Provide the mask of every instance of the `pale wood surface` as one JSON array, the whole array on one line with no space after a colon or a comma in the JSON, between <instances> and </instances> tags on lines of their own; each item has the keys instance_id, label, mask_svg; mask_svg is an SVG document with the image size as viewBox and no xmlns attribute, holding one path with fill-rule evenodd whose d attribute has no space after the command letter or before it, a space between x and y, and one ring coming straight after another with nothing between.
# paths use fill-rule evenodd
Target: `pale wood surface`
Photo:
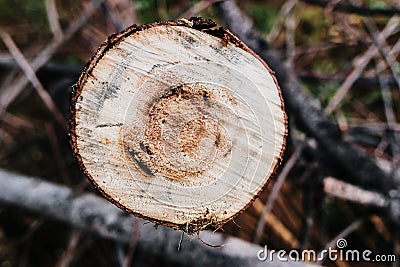
<instances>
[{"instance_id":1,"label":"pale wood surface","mask_svg":"<svg viewBox=\"0 0 400 267\"><path fill-rule=\"evenodd\" d=\"M196 231L208 226L217 227L245 208L261 190L275 170L283 154L286 132L286 118L279 90L269 70L261 60L248 50L204 32L184 25L172 25L164 24L146 28L124 37L102 54L88 75L82 77L76 92L74 138L75 152L83 165L86 172L98 189L113 202L124 209L152 220L189 231Z\"/></svg>"}]
</instances>

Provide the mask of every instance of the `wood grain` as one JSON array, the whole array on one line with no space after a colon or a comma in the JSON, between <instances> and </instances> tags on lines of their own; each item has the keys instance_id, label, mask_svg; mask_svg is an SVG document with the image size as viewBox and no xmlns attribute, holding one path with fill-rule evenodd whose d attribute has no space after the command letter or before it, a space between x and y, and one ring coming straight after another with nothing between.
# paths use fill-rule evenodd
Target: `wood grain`
<instances>
[{"instance_id":1,"label":"wood grain","mask_svg":"<svg viewBox=\"0 0 400 267\"><path fill-rule=\"evenodd\" d=\"M207 228L216 228L232 218L248 206L260 192L275 171L282 157L287 133L287 122L279 87L272 72L265 63L230 32L221 28L214 28L213 22L194 19L150 24L142 26L133 26L118 34L111 36L99 49L84 70L76 86L72 104L71 137L74 152L83 170L95 186L112 202L121 208L144 218L192 233Z\"/></svg>"}]
</instances>

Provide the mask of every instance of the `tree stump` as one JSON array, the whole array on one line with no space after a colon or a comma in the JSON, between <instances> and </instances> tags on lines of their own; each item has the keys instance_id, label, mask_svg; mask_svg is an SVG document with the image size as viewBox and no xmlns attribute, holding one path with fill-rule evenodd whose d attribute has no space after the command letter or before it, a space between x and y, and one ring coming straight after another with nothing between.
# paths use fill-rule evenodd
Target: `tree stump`
<instances>
[{"instance_id":1,"label":"tree stump","mask_svg":"<svg viewBox=\"0 0 400 267\"><path fill-rule=\"evenodd\" d=\"M228 30L216 27L215 22L196 18L189 20L171 21L138 26L134 25L120 33L110 36L87 64L76 85L72 100L70 125L71 143L81 168L97 189L109 200L122 209L151 221L193 233L208 228L217 228L248 207L265 186L282 159L287 131L287 122L280 90L272 71L260 58Z\"/></svg>"}]
</instances>

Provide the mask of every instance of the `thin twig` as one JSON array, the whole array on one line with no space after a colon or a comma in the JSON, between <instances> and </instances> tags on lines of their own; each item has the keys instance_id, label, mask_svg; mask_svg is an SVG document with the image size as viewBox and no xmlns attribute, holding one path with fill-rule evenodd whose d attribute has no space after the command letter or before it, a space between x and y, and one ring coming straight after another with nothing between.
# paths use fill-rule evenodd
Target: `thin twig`
<instances>
[{"instance_id":1,"label":"thin twig","mask_svg":"<svg viewBox=\"0 0 400 267\"><path fill-rule=\"evenodd\" d=\"M341 3L337 3L336 5L335 3L333 10L342 12L359 14L360 15L372 16L379 15L392 16L398 14L400 14L400 8L371 8L355 5L348 5ZM303 0L303 2L314 5L322 7L326 7L329 6L332 1L333 0Z\"/></svg>"},{"instance_id":2,"label":"thin twig","mask_svg":"<svg viewBox=\"0 0 400 267\"><path fill-rule=\"evenodd\" d=\"M330 73L321 73L312 71L308 69L297 69L296 67L296 71L299 77L303 79L319 80L321 82L331 82L342 83L346 79L347 75L343 73L338 73L334 74ZM364 75L359 77L352 86L360 88L360 87L365 88L365 86L379 86L380 84L379 79L381 79L390 86L396 86L396 81L389 75L381 74L382 69L376 68L376 72L380 70L378 79L378 75L374 76L368 76Z\"/></svg>"},{"instance_id":3,"label":"thin twig","mask_svg":"<svg viewBox=\"0 0 400 267\"><path fill-rule=\"evenodd\" d=\"M39 219L34 221L30 223L29 227L25 233L23 235L18 242L23 245L22 251L21 255L19 255L20 260L18 266L28 266L28 263L29 253L31 249L33 237L40 227L42 227L45 221L44 217Z\"/></svg>"},{"instance_id":4,"label":"thin twig","mask_svg":"<svg viewBox=\"0 0 400 267\"><path fill-rule=\"evenodd\" d=\"M323 181L324 191L328 194L347 200L355 202L360 204L373 206L380 207L388 207L388 200L384 195L366 190L360 188L332 177L326 177Z\"/></svg>"},{"instance_id":5,"label":"thin twig","mask_svg":"<svg viewBox=\"0 0 400 267\"><path fill-rule=\"evenodd\" d=\"M374 22L369 19L365 18L363 18L364 26L365 24L370 34L375 45L380 53L380 54L385 61L389 67L396 82L399 90L400 88L400 76L398 72L399 67L400 67L396 59L392 54L390 51L391 50L386 43L385 39L381 38L381 36L375 33L378 31L378 30Z\"/></svg>"},{"instance_id":6,"label":"thin twig","mask_svg":"<svg viewBox=\"0 0 400 267\"><path fill-rule=\"evenodd\" d=\"M337 47L337 45L335 44L324 42L320 42L320 43L312 45L303 45L297 46L296 53L296 57L298 57L304 55L315 54L326 51L327 51L338 48Z\"/></svg>"},{"instance_id":7,"label":"thin twig","mask_svg":"<svg viewBox=\"0 0 400 267\"><path fill-rule=\"evenodd\" d=\"M36 72L40 68L47 63L52 56L62 44L71 38L89 19L94 13L102 2L101 0L97 0L94 4L90 5L78 18L77 20L73 21L70 25L64 32L63 38L53 38L51 42L42 49L32 61L30 64L32 69ZM9 87L2 90L0 97L0 119L2 113L13 101L22 91L30 81L26 77L22 75L15 78Z\"/></svg>"},{"instance_id":8,"label":"thin twig","mask_svg":"<svg viewBox=\"0 0 400 267\"><path fill-rule=\"evenodd\" d=\"M285 21L286 35L285 33L287 47L286 50L287 62L292 68L294 65L294 61L296 53L295 35L296 23L296 18L294 12L293 13L294 8L292 8L292 10L288 15Z\"/></svg>"},{"instance_id":9,"label":"thin twig","mask_svg":"<svg viewBox=\"0 0 400 267\"><path fill-rule=\"evenodd\" d=\"M269 226L272 231L276 233L276 235L292 248L298 248L299 246L299 242L296 236L278 217L273 214L275 213L271 211L264 219L266 224ZM265 205L260 199L256 199L253 203L253 205L252 205L255 210L257 214L261 214Z\"/></svg>"},{"instance_id":10,"label":"thin twig","mask_svg":"<svg viewBox=\"0 0 400 267\"><path fill-rule=\"evenodd\" d=\"M286 1L282 6L276 20L275 20L271 30L267 36L266 37L267 40L272 43L278 36L281 30L283 23L286 19L287 16L291 13L298 1L299 0L289 0L291 1Z\"/></svg>"},{"instance_id":11,"label":"thin twig","mask_svg":"<svg viewBox=\"0 0 400 267\"><path fill-rule=\"evenodd\" d=\"M0 89L6 88L10 86L12 83L16 75L19 71L20 68L19 67L15 62L15 61L11 54L7 53L6 58L6 59L2 61L8 61L8 63L12 63L13 64L9 64L11 69L0 85ZM0 107L1 109L1 105Z\"/></svg>"},{"instance_id":12,"label":"thin twig","mask_svg":"<svg viewBox=\"0 0 400 267\"><path fill-rule=\"evenodd\" d=\"M80 245L83 234L82 230L74 230L71 235L67 248L62 255L55 266L58 267L68 267L74 258L75 253L79 246Z\"/></svg>"},{"instance_id":13,"label":"thin twig","mask_svg":"<svg viewBox=\"0 0 400 267\"><path fill-rule=\"evenodd\" d=\"M303 148L301 144L294 152L284 167L272 189L271 193L266 204L263 209L260 215L255 234L253 241L255 243L259 243L261 239L263 231L265 226L266 218L270 212L281 188L286 178L291 170L295 165L301 155Z\"/></svg>"},{"instance_id":14,"label":"thin twig","mask_svg":"<svg viewBox=\"0 0 400 267\"><path fill-rule=\"evenodd\" d=\"M395 125L398 125L395 114L393 106L393 102L390 89L386 82L382 80L380 76L378 76L379 78L382 98L384 106L386 120L387 122L387 126L389 137L389 143L393 157L391 170L391 174L395 179L396 172L399 166L400 160L400 142L399 133L395 131Z\"/></svg>"},{"instance_id":15,"label":"thin twig","mask_svg":"<svg viewBox=\"0 0 400 267\"><path fill-rule=\"evenodd\" d=\"M63 33L61 27L59 23L59 18L56 6L55 0L46 0L46 11L50 28L55 38L60 39L62 39Z\"/></svg>"},{"instance_id":16,"label":"thin twig","mask_svg":"<svg viewBox=\"0 0 400 267\"><path fill-rule=\"evenodd\" d=\"M397 123L395 114L393 108L393 103L391 94L390 89L385 81L378 75L378 76L380 83L381 93L384 106L384 108L387 124L390 129L392 125L396 125Z\"/></svg>"},{"instance_id":17,"label":"thin twig","mask_svg":"<svg viewBox=\"0 0 400 267\"><path fill-rule=\"evenodd\" d=\"M53 152L55 164L58 168L64 184L69 184L70 182L69 176L68 173L67 165L65 161L65 157L63 156L61 147L57 138L56 132L52 123L46 123L45 128L47 136L50 142L51 147Z\"/></svg>"},{"instance_id":18,"label":"thin twig","mask_svg":"<svg viewBox=\"0 0 400 267\"><path fill-rule=\"evenodd\" d=\"M290 68L283 64L278 52L269 45L258 31L254 29L252 21L240 9L233 0L228 0L217 4L217 7L221 17L233 32L240 38L264 60L268 63L275 72L278 81L282 90L286 106L294 119L296 126L307 134L315 138L318 143L319 147L325 155L330 157L331 162L340 167L343 174L343 178L366 189L371 189L386 194L397 187L397 183L384 172L371 160L370 156L343 138L342 134L336 123L334 123L326 116L322 112L319 101L311 98L305 93L305 89L297 77L294 69Z\"/></svg>"},{"instance_id":19,"label":"thin twig","mask_svg":"<svg viewBox=\"0 0 400 267\"><path fill-rule=\"evenodd\" d=\"M397 124L396 117L393 109L391 93L389 88L387 84L383 82L383 81L378 74L383 101L386 119L388 124L389 134L389 142L391 149L393 157L392 166L392 171L391 173L393 177L400 161L400 147L399 149L400 139L398 133L391 130L391 125ZM392 75L395 80L397 84L398 89L400 89L400 76L398 72L399 65L395 57L390 53L390 49L386 43L386 41L376 34L378 30L374 22L367 18L363 18L363 23L367 28L371 36L374 43L377 47L382 57L388 66L392 73Z\"/></svg>"},{"instance_id":20,"label":"thin twig","mask_svg":"<svg viewBox=\"0 0 400 267\"><path fill-rule=\"evenodd\" d=\"M55 104L51 97L37 77L34 71L29 63L21 52L16 45L9 34L4 31L0 31L0 35L4 43L7 47L12 55L23 71L28 80L32 83L38 94L47 107L52 113L56 119L65 130L67 130L66 123L64 117Z\"/></svg>"},{"instance_id":21,"label":"thin twig","mask_svg":"<svg viewBox=\"0 0 400 267\"><path fill-rule=\"evenodd\" d=\"M375 45L371 45L367 51L362 55L353 60L353 66L354 68L332 98L328 105L325 109L325 114L331 114L340 104L342 100L343 100L354 83L361 75L364 70L367 66L371 59L376 56L379 52ZM379 38L383 39L387 39L393 32L395 32L398 27L399 21L400 23L400 18L396 17L392 17L385 27L379 34Z\"/></svg>"},{"instance_id":22,"label":"thin twig","mask_svg":"<svg viewBox=\"0 0 400 267\"><path fill-rule=\"evenodd\" d=\"M123 267L130 267L132 264L133 257L137 244L139 238L140 228L140 224L136 222L137 223L134 223L131 235L131 239L130 239L128 251L127 251L123 265Z\"/></svg>"},{"instance_id":23,"label":"thin twig","mask_svg":"<svg viewBox=\"0 0 400 267\"><path fill-rule=\"evenodd\" d=\"M328 250L330 248L335 248L337 245L337 241L340 239L344 239L356 230L362 225L363 221L362 219L358 219L352 223L336 236L329 242L326 244L323 250L324 251ZM321 263L326 259L327 253L320 253L318 256L318 263ZM321 257L322 255L322 259Z\"/></svg>"},{"instance_id":24,"label":"thin twig","mask_svg":"<svg viewBox=\"0 0 400 267\"><path fill-rule=\"evenodd\" d=\"M116 243L115 241L116 256L118 264L115 265L118 266L123 267L124 265L124 258L125 248L125 244L121 244L123 243L117 241Z\"/></svg>"},{"instance_id":25,"label":"thin twig","mask_svg":"<svg viewBox=\"0 0 400 267\"><path fill-rule=\"evenodd\" d=\"M397 58L397 57L400 52L400 40L398 40L392 47L388 55L391 57ZM381 73L387 69L387 65L386 61L382 60L377 64L376 69L379 73ZM397 84L397 82L395 80L393 84Z\"/></svg>"},{"instance_id":26,"label":"thin twig","mask_svg":"<svg viewBox=\"0 0 400 267\"><path fill-rule=\"evenodd\" d=\"M316 179L312 179L313 177L318 178L315 174L317 170L318 166L318 162L314 162L305 171L300 178L299 181L302 185L302 203L303 209L305 214L304 215L305 219L303 220L302 227L300 231L299 241L300 245L299 250L303 250L306 246L310 237L314 223L314 216L316 212L316 206L315 196L316 192L315 187L315 183Z\"/></svg>"},{"instance_id":27,"label":"thin twig","mask_svg":"<svg viewBox=\"0 0 400 267\"><path fill-rule=\"evenodd\" d=\"M30 130L34 129L34 126L32 122L28 119L26 119L22 117L8 112L4 112L2 120L5 123L13 127L21 129L22 128L30 129Z\"/></svg>"},{"instance_id":28,"label":"thin twig","mask_svg":"<svg viewBox=\"0 0 400 267\"><path fill-rule=\"evenodd\" d=\"M199 1L193 5L187 10L181 14L179 15L177 19L185 18L189 18L195 16L196 16L200 13L214 4L218 2L225 1L223 0L201 0Z\"/></svg>"}]
</instances>

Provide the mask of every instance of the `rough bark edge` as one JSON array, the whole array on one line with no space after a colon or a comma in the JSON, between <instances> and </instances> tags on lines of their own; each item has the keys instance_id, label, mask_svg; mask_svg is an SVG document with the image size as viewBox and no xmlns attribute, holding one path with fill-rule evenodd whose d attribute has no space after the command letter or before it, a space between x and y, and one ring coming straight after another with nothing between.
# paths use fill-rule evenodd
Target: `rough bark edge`
<instances>
[{"instance_id":1,"label":"rough bark edge","mask_svg":"<svg viewBox=\"0 0 400 267\"><path fill-rule=\"evenodd\" d=\"M263 248L234 237L224 236L220 233L202 232L201 236L207 242L214 244L225 244L219 248L213 248L204 244L198 239L190 239L184 238L180 252L177 249L181 233L169 228L148 223L143 220L130 216L102 198L90 193L77 194L71 188L36 178L13 173L0 169L0 202L21 207L42 215L46 215L78 228L94 232L104 238L111 239L123 244L129 244L134 223L138 225L137 253L145 255L162 257L166 261L184 266L198 267L205 266L214 266L219 267L228 266L233 267L252 266L256 267L267 266L283 267L318 266L302 262L280 261L275 257L273 261L269 258L265 262L257 260L257 252Z\"/></svg>"},{"instance_id":2,"label":"rough bark edge","mask_svg":"<svg viewBox=\"0 0 400 267\"><path fill-rule=\"evenodd\" d=\"M250 207L255 200L268 185L270 181L275 175L278 169L281 164L286 146L286 141L288 133L288 119L285 111L282 93L275 74L263 59L259 56L237 37L226 28L222 27L216 28L217 24L210 19L206 20L198 17L193 17L189 20L167 21L146 24L139 26L135 24L120 32L112 35L103 43L85 66L76 84L74 85L71 100L69 125L70 143L75 157L80 168L96 189L109 201L121 209L136 216L161 225L188 232L190 234L197 233L201 230L212 229L218 229L224 224L230 221ZM284 116L284 124L285 130L281 150L277 161L267 181L247 204L229 218L216 223L208 222L209 226L205 227L202 225L195 224L191 225L187 223L183 224L177 224L172 222L155 219L133 211L126 207L110 196L100 187L87 170L83 163L77 144L77 136L75 131L76 125L76 104L88 77L90 76L97 63L109 50L129 36L135 33L154 27L164 25L188 27L202 31L220 39L224 44L231 43L249 53L258 59L268 71L273 78L278 91L282 109Z\"/></svg>"},{"instance_id":3,"label":"rough bark edge","mask_svg":"<svg viewBox=\"0 0 400 267\"><path fill-rule=\"evenodd\" d=\"M340 130L336 124L323 114L318 101L309 97L305 92L293 69L281 60L278 52L269 45L259 32L254 29L251 21L239 8L233 0L228 0L216 4L217 9L222 19L233 32L246 43L274 68L277 74L278 81L280 82L282 90L288 110L291 110L297 126L308 134L316 139L326 154L332 157L332 162L343 168L342 177L353 184L360 185L361 187L386 194L397 188L396 182L379 168L366 153L362 151L349 142L344 140Z\"/></svg>"}]
</instances>

